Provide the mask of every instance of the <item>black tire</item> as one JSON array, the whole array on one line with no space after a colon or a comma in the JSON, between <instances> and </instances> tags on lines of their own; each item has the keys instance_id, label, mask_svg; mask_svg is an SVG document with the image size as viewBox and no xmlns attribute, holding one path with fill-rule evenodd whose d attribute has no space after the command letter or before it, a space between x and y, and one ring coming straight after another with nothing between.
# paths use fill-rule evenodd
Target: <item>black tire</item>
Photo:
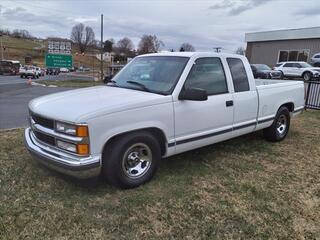
<instances>
[{"instance_id":1,"label":"black tire","mask_svg":"<svg viewBox=\"0 0 320 240\"><path fill-rule=\"evenodd\" d=\"M119 137L106 146L103 155L103 163L102 174L110 184L122 188L134 188L149 181L154 175L158 167L161 157L161 152L159 144L156 138L151 133L144 131L127 134ZM151 150L151 162L132 159L132 157L138 158L134 154L141 150L150 154ZM145 172L140 175L131 176L139 172L136 170L130 170L130 168L136 166L137 162L141 163L141 166L145 166L140 170ZM132 167L127 165L132 164Z\"/></svg>"},{"instance_id":2,"label":"black tire","mask_svg":"<svg viewBox=\"0 0 320 240\"><path fill-rule=\"evenodd\" d=\"M281 107L278 111L274 120L273 124L269 127L263 130L263 134L266 140L273 142L278 142L284 140L288 133L290 125L290 113L287 107Z\"/></svg>"},{"instance_id":3,"label":"black tire","mask_svg":"<svg viewBox=\"0 0 320 240\"><path fill-rule=\"evenodd\" d=\"M279 78L282 79L284 79L284 73L281 71L280 70L281 73Z\"/></svg>"},{"instance_id":4,"label":"black tire","mask_svg":"<svg viewBox=\"0 0 320 240\"><path fill-rule=\"evenodd\" d=\"M20 75L20 78L23 78L23 75Z\"/></svg>"},{"instance_id":5,"label":"black tire","mask_svg":"<svg viewBox=\"0 0 320 240\"><path fill-rule=\"evenodd\" d=\"M306 73L303 73L302 77L304 81L310 81L312 78L312 73L308 72L304 72Z\"/></svg>"}]
</instances>

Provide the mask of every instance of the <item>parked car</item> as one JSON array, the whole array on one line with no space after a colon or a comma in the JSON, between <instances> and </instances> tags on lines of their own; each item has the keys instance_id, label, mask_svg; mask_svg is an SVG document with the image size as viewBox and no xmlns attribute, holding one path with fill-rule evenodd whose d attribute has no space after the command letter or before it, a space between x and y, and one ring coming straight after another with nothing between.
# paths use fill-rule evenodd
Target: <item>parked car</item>
<instances>
[{"instance_id":1,"label":"parked car","mask_svg":"<svg viewBox=\"0 0 320 240\"><path fill-rule=\"evenodd\" d=\"M67 68L60 68L60 72L63 73L68 73L69 71L69 69Z\"/></svg>"},{"instance_id":2,"label":"parked car","mask_svg":"<svg viewBox=\"0 0 320 240\"><path fill-rule=\"evenodd\" d=\"M254 78L271 79L280 79L281 77L281 72L276 70L272 70L270 67L265 64L251 64L251 68L254 76Z\"/></svg>"},{"instance_id":3,"label":"parked car","mask_svg":"<svg viewBox=\"0 0 320 240\"><path fill-rule=\"evenodd\" d=\"M35 67L36 72L37 76L38 79L40 76L44 76L43 75L42 71L40 67Z\"/></svg>"},{"instance_id":4,"label":"parked car","mask_svg":"<svg viewBox=\"0 0 320 240\"><path fill-rule=\"evenodd\" d=\"M60 71L60 69L58 68L47 68L46 73L48 75L59 75Z\"/></svg>"},{"instance_id":5,"label":"parked car","mask_svg":"<svg viewBox=\"0 0 320 240\"><path fill-rule=\"evenodd\" d=\"M311 64L316 67L320 67L320 53L317 53L313 55L311 59Z\"/></svg>"},{"instance_id":6,"label":"parked car","mask_svg":"<svg viewBox=\"0 0 320 240\"><path fill-rule=\"evenodd\" d=\"M39 78L38 72L37 71L35 67L33 66L25 66L23 70L22 68L20 71L20 77L22 78L26 78L30 77L35 78Z\"/></svg>"},{"instance_id":7,"label":"parked car","mask_svg":"<svg viewBox=\"0 0 320 240\"><path fill-rule=\"evenodd\" d=\"M313 78L319 78L320 70L320 68L311 66L311 65L305 62L295 62L291 61L293 62L282 62L277 64L274 68L274 70L276 70L280 71L282 76L281 78L286 77L297 77L302 78L306 81L308 81L312 79Z\"/></svg>"},{"instance_id":8,"label":"parked car","mask_svg":"<svg viewBox=\"0 0 320 240\"><path fill-rule=\"evenodd\" d=\"M220 53L180 52L141 55L136 57L106 85L69 91L48 95L32 100L29 104L30 122L31 126L25 130L25 141L27 149L42 163L60 172L81 178L86 178L102 174L112 184L126 188L136 187L150 180L155 173L162 157L167 157L263 129L264 135L267 140L275 142L284 140L289 130L291 118L304 110L304 83L300 81L270 80L255 80L248 61L244 56Z\"/></svg>"}]
</instances>

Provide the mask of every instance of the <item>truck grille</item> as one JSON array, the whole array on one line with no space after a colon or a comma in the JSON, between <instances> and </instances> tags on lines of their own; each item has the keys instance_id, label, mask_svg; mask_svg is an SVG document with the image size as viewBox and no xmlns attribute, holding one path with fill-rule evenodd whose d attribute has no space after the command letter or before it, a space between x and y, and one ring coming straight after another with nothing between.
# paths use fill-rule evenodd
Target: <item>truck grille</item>
<instances>
[{"instance_id":1,"label":"truck grille","mask_svg":"<svg viewBox=\"0 0 320 240\"><path fill-rule=\"evenodd\" d=\"M55 144L55 138L51 136L47 135L37 131L33 131L33 132L37 139L47 144L54 146Z\"/></svg>"},{"instance_id":2,"label":"truck grille","mask_svg":"<svg viewBox=\"0 0 320 240\"><path fill-rule=\"evenodd\" d=\"M54 121L50 119L45 118L38 115L36 115L32 113L31 112L31 116L35 123L36 123L45 127L52 129L54 129Z\"/></svg>"}]
</instances>

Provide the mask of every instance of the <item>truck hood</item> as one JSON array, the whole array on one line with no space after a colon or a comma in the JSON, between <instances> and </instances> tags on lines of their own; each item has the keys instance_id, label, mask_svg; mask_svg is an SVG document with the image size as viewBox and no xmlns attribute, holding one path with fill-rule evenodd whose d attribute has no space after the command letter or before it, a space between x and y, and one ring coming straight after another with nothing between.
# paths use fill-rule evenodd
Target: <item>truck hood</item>
<instances>
[{"instance_id":1,"label":"truck hood","mask_svg":"<svg viewBox=\"0 0 320 240\"><path fill-rule=\"evenodd\" d=\"M34 113L53 119L78 123L86 121L88 119L107 114L158 104L166 103L172 101L172 97L130 89L106 86L96 86L98 87L93 87L67 91L48 95L37 98L33 100L29 103L29 109Z\"/></svg>"}]
</instances>

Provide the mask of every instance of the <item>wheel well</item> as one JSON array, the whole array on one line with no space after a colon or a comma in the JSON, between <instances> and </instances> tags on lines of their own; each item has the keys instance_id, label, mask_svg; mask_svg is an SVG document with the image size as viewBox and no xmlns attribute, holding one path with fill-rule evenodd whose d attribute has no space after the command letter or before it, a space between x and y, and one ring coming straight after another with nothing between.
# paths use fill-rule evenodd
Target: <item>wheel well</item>
<instances>
[{"instance_id":1,"label":"wheel well","mask_svg":"<svg viewBox=\"0 0 320 240\"><path fill-rule=\"evenodd\" d=\"M303 72L302 75L302 76L306 73L311 73L309 74L313 75L312 72L311 72L308 70L307 70Z\"/></svg>"},{"instance_id":2,"label":"wheel well","mask_svg":"<svg viewBox=\"0 0 320 240\"><path fill-rule=\"evenodd\" d=\"M103 152L105 148L119 137L131 133L135 132L144 131L149 132L154 135L159 142L162 156L166 153L166 143L167 143L165 135L162 130L158 129L160 128L150 127L152 128L147 128L139 129L123 133L118 134L110 138L105 144L103 150Z\"/></svg>"},{"instance_id":3,"label":"wheel well","mask_svg":"<svg viewBox=\"0 0 320 240\"><path fill-rule=\"evenodd\" d=\"M293 112L294 110L294 103L290 102L288 103L286 103L280 106L279 109L282 107L287 107L289 111L289 112Z\"/></svg>"}]
</instances>

